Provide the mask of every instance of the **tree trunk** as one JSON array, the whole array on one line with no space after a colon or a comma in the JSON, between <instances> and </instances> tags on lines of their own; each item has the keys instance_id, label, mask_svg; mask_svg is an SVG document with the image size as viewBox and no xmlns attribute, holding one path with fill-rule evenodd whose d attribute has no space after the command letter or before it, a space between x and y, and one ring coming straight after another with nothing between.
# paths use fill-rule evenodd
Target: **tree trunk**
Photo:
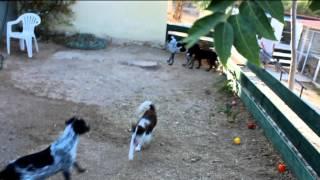
<instances>
[{"instance_id":1,"label":"tree trunk","mask_svg":"<svg viewBox=\"0 0 320 180\"><path fill-rule=\"evenodd\" d=\"M292 0L291 18L291 53L292 53L290 69L289 76L288 85L289 83L289 89L292 90L293 90L295 81L296 63L296 42L296 18L297 6L297 2L296 0Z\"/></svg>"},{"instance_id":2,"label":"tree trunk","mask_svg":"<svg viewBox=\"0 0 320 180\"><path fill-rule=\"evenodd\" d=\"M178 21L181 21L183 6L184 3L183 0L178 0L177 2L176 0L175 12L174 10L173 18Z\"/></svg>"}]
</instances>

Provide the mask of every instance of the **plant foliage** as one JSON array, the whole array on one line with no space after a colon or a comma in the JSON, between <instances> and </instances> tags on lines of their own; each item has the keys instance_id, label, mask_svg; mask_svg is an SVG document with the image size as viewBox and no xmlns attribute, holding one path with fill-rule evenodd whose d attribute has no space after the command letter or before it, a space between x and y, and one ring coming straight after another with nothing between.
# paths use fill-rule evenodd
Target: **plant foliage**
<instances>
[{"instance_id":1,"label":"plant foliage","mask_svg":"<svg viewBox=\"0 0 320 180\"><path fill-rule=\"evenodd\" d=\"M45 36L47 38L48 34L52 33L52 27L57 24L69 24L73 13L70 7L71 5L75 3L75 0L57 0L49 1L26 0L22 1L18 1L18 13L21 14L28 12L32 12L38 14L41 18L41 23L37 29L40 36Z\"/></svg>"},{"instance_id":2,"label":"plant foliage","mask_svg":"<svg viewBox=\"0 0 320 180\"><path fill-rule=\"evenodd\" d=\"M250 62L256 65L260 66L259 53L260 48L257 42L257 36L273 40L275 39L274 32L266 14L267 14L281 22L284 22L284 14L285 10L284 7L285 3L280 0L252 0L248 1L226 0L211 0L206 9L213 13L196 21L189 31L188 33L188 37L183 40L187 43L187 47L189 47L196 43L200 37L209 33L209 31L214 31L213 36L215 48L222 64L225 66L231 54L231 50L232 46ZM310 11L319 12L320 8L320 0L308 0L306 4Z\"/></svg>"}]
</instances>

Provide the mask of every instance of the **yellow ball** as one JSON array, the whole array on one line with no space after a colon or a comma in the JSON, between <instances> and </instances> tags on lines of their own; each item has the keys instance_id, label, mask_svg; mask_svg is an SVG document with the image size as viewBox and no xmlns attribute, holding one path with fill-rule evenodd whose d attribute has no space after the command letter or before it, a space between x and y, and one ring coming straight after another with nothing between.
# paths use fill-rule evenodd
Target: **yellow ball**
<instances>
[{"instance_id":1,"label":"yellow ball","mask_svg":"<svg viewBox=\"0 0 320 180\"><path fill-rule=\"evenodd\" d=\"M233 139L233 143L238 145L242 142L241 141L240 137L236 137Z\"/></svg>"}]
</instances>

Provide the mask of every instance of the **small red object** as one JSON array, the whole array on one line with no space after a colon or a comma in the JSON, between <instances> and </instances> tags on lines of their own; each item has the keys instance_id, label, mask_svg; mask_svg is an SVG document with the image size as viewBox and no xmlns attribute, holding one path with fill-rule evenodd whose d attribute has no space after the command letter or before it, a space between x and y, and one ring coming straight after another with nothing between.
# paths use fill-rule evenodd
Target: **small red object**
<instances>
[{"instance_id":1,"label":"small red object","mask_svg":"<svg viewBox=\"0 0 320 180\"><path fill-rule=\"evenodd\" d=\"M248 129L255 129L256 128L256 124L253 122L248 122L247 125Z\"/></svg>"},{"instance_id":2,"label":"small red object","mask_svg":"<svg viewBox=\"0 0 320 180\"><path fill-rule=\"evenodd\" d=\"M286 170L286 165L283 163L279 163L278 165L278 169L279 173L284 173Z\"/></svg>"}]
</instances>

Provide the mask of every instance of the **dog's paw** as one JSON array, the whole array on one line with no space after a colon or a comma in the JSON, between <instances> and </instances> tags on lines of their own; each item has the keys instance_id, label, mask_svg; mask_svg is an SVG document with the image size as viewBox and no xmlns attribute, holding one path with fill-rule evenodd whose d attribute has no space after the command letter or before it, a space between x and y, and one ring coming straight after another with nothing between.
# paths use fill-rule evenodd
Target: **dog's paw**
<instances>
[{"instance_id":1,"label":"dog's paw","mask_svg":"<svg viewBox=\"0 0 320 180\"><path fill-rule=\"evenodd\" d=\"M205 70L209 72L211 69L212 68L210 68Z\"/></svg>"},{"instance_id":2,"label":"dog's paw","mask_svg":"<svg viewBox=\"0 0 320 180\"><path fill-rule=\"evenodd\" d=\"M84 168L80 168L82 169L78 169L77 172L80 173L84 173L88 170Z\"/></svg>"},{"instance_id":3,"label":"dog's paw","mask_svg":"<svg viewBox=\"0 0 320 180\"><path fill-rule=\"evenodd\" d=\"M134 154L133 153L129 153L128 158L130 161L134 159Z\"/></svg>"},{"instance_id":4,"label":"dog's paw","mask_svg":"<svg viewBox=\"0 0 320 180\"><path fill-rule=\"evenodd\" d=\"M137 146L136 145L135 151L139 151L137 152L141 151L142 147L140 144Z\"/></svg>"}]
</instances>

